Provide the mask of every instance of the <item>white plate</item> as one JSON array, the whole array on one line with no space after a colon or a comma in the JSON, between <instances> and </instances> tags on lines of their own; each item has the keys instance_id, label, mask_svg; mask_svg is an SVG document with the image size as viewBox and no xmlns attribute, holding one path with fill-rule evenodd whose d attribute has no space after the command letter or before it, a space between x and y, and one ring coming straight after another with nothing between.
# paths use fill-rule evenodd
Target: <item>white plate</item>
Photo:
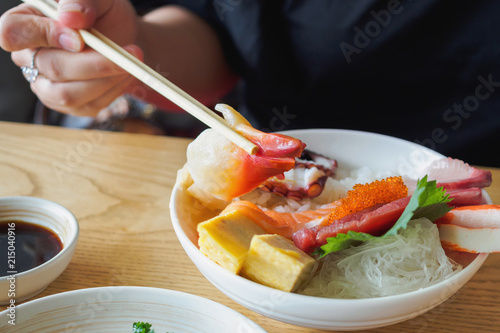
<instances>
[{"instance_id":1,"label":"white plate","mask_svg":"<svg viewBox=\"0 0 500 333\"><path fill-rule=\"evenodd\" d=\"M288 323L312 328L334 330L360 330L381 327L411 319L433 308L446 300L464 285L477 271L486 259L488 254L473 255L474 260L463 270L447 280L423 289L399 295L367 299L333 299L308 296L285 292L267 287L233 274L214 263L199 251L197 244L196 219L202 215L195 216L196 206L178 179L174 188L170 203L171 218L177 237L188 255L203 275L222 292L240 304L254 311L274 319ZM283 133L300 139L307 144L307 148L338 160L340 169L349 169L367 166L374 171L393 171L403 175L414 175L433 161L443 156L431 150L411 142L383 135L358 131L326 129L288 131ZM491 203L489 196L483 191L486 202Z\"/></svg>"},{"instance_id":2,"label":"white plate","mask_svg":"<svg viewBox=\"0 0 500 333\"><path fill-rule=\"evenodd\" d=\"M19 333L34 332L38 333L73 332L118 332L123 333L132 332L133 323L138 321L149 322L157 333L170 332L180 333L185 332L266 332L249 319L237 312L223 305L201 297L181 292L157 288L141 287L101 287L77 290L49 296L28 302L15 307L15 325L9 324L8 310L1 312L0 332Z\"/></svg>"}]
</instances>

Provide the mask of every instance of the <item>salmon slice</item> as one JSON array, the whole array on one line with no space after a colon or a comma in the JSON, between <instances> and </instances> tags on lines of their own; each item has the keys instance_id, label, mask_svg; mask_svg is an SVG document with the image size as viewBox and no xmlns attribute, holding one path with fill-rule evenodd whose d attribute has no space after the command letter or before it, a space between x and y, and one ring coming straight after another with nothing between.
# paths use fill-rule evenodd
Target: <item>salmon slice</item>
<instances>
[{"instance_id":1,"label":"salmon slice","mask_svg":"<svg viewBox=\"0 0 500 333\"><path fill-rule=\"evenodd\" d=\"M293 234L293 226L281 223L277 220L267 215L264 211L254 204L248 201L240 200L242 201L234 201L223 210L221 214L225 214L236 210L250 219L258 225L268 233L273 234L278 234L290 239Z\"/></svg>"},{"instance_id":2,"label":"salmon slice","mask_svg":"<svg viewBox=\"0 0 500 333\"><path fill-rule=\"evenodd\" d=\"M265 214L272 218L282 225L288 225L295 229L295 231L307 226L306 224L314 220L325 217L331 213L334 208L339 207L340 201L335 201L335 202L328 204L322 206L322 208L314 210L310 210L292 213L288 213L278 212L271 210L266 210Z\"/></svg>"}]
</instances>

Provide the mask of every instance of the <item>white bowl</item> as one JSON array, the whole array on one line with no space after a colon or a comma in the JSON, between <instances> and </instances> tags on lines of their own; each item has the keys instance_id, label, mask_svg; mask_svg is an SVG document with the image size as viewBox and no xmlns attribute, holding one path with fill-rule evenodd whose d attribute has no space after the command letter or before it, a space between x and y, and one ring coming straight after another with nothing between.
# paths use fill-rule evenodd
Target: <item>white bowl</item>
<instances>
[{"instance_id":1,"label":"white bowl","mask_svg":"<svg viewBox=\"0 0 500 333\"><path fill-rule=\"evenodd\" d=\"M14 326L8 323L8 311L0 312L0 332L35 332L39 333L68 332L132 332L133 323L140 321L150 323L156 332L208 332L248 332L265 333L265 331L249 319L234 310L210 300L197 296L177 291L156 288L142 287L125 287L116 286L112 287L91 288L72 291L45 297L22 304L15 309L17 314Z\"/></svg>"},{"instance_id":2,"label":"white bowl","mask_svg":"<svg viewBox=\"0 0 500 333\"><path fill-rule=\"evenodd\" d=\"M9 304L14 300L18 303L34 296L42 291L64 271L72 258L76 247L79 234L79 226L76 219L70 211L58 204L41 198L17 196L19 197L6 197L0 198L0 221L18 221L27 222L43 226L51 230L57 234L62 242L63 246L62 250L52 258L44 263L26 271L14 274L15 280L8 276L0 277L0 304Z\"/></svg>"},{"instance_id":3,"label":"white bowl","mask_svg":"<svg viewBox=\"0 0 500 333\"><path fill-rule=\"evenodd\" d=\"M201 253L197 246L196 224L203 216L195 214L200 211L196 206L196 202L188 195L178 179L173 191L170 203L171 218L177 237L188 255L200 271L209 281L230 298L242 305L260 314L286 323L318 329L339 330L362 330L390 325L413 318L433 308L446 300L465 284L477 271L486 259L488 254L473 255L473 260L467 267L447 280L420 290L399 295L367 299L332 299L308 296L280 291L264 286L228 272ZM410 142L378 134L346 130L304 130L288 131L283 133L303 140L307 144L307 148L338 160L340 168L356 168L367 166L376 171L392 170L402 174L412 174L436 159L444 157L429 149ZM465 256L461 259L466 265L471 256ZM488 195L484 192L487 201L491 203Z\"/></svg>"}]
</instances>

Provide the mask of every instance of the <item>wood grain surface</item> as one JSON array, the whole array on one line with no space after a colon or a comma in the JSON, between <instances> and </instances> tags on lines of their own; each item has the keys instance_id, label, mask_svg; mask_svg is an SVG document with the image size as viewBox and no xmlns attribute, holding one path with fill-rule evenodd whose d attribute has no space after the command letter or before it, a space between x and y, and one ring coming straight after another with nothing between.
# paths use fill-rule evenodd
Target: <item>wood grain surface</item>
<instances>
[{"instance_id":1,"label":"wood grain surface","mask_svg":"<svg viewBox=\"0 0 500 333\"><path fill-rule=\"evenodd\" d=\"M187 256L178 241L171 225L168 204L177 171L185 162L185 151L190 140L179 138L65 129L53 127L0 122L0 196L26 195L52 200L70 209L79 221L81 234L75 255L66 270L36 298L76 289L105 286L144 286L164 288L186 292L204 297L226 305L248 317L269 332L316 332L308 329L282 323L255 313L229 299L204 278ZM471 281L446 302L421 316L399 324L369 331L376 332L500 332L500 254L492 254ZM494 184L487 190L495 204L500 204L500 169L488 168L493 174Z\"/></svg>"}]
</instances>

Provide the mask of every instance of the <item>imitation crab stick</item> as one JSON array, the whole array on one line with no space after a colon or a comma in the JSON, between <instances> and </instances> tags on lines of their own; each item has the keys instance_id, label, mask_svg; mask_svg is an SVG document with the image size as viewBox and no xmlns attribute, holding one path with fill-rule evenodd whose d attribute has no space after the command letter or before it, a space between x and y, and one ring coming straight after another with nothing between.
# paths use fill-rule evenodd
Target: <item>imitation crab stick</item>
<instances>
[{"instance_id":1,"label":"imitation crab stick","mask_svg":"<svg viewBox=\"0 0 500 333\"><path fill-rule=\"evenodd\" d=\"M480 205L476 206L465 206L454 209L436 221L440 234L441 241L444 248L471 253L500 252L500 205Z\"/></svg>"}]
</instances>

